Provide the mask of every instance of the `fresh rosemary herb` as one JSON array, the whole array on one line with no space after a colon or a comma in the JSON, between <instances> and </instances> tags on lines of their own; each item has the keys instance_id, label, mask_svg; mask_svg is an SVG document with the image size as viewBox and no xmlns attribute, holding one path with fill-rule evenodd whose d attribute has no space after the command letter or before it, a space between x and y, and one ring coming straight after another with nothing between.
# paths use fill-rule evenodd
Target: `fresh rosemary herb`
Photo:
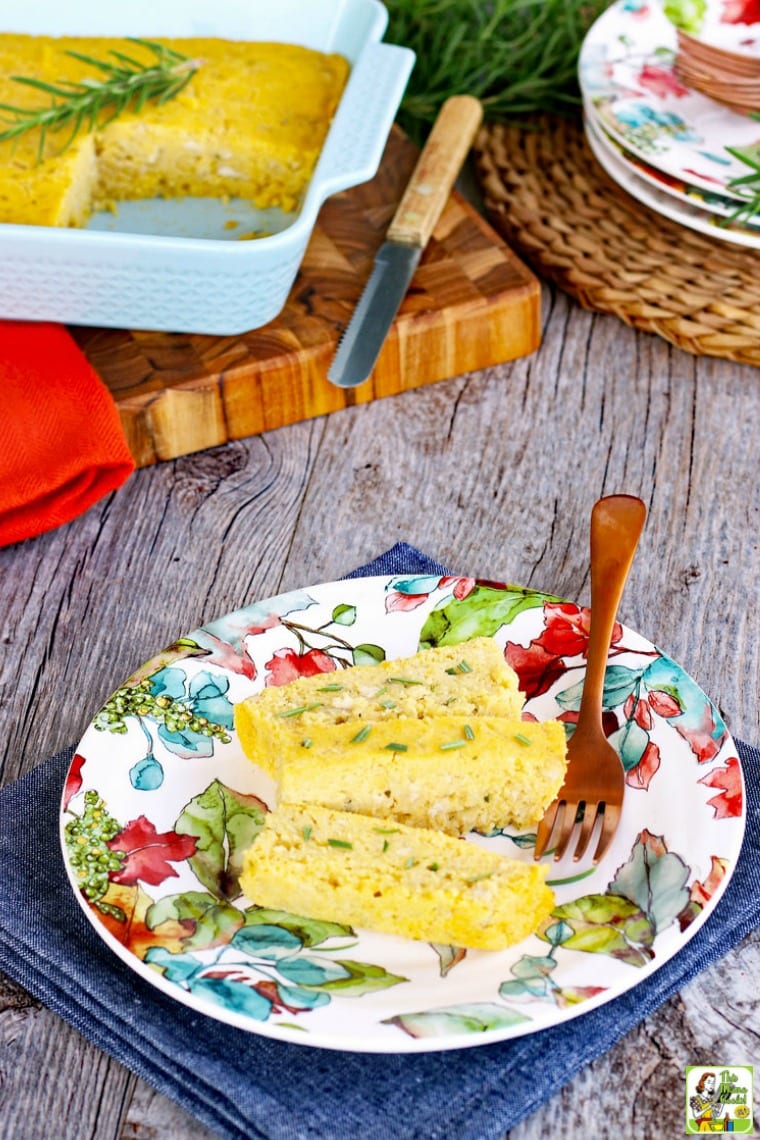
<instances>
[{"instance_id":1,"label":"fresh rosemary herb","mask_svg":"<svg viewBox=\"0 0 760 1140\"><path fill-rule=\"evenodd\" d=\"M294 717L303 713L317 708L322 707L322 702L316 702L286 710L277 714L281 718L289 718Z\"/></svg>"},{"instance_id":2,"label":"fresh rosemary herb","mask_svg":"<svg viewBox=\"0 0 760 1140\"><path fill-rule=\"evenodd\" d=\"M750 168L751 173L731 179L727 184L727 188L742 195L744 199L731 214L726 217L723 224L734 222L739 224L749 221L755 215L760 213L760 146L755 145L751 147L736 148L726 147L726 151ZM752 113L749 117L760 120L760 114Z\"/></svg>"},{"instance_id":3,"label":"fresh rosemary herb","mask_svg":"<svg viewBox=\"0 0 760 1140\"><path fill-rule=\"evenodd\" d=\"M32 130L39 129L38 161L43 158L47 134L68 128L70 133L61 150L65 150L85 125L90 130L111 121L129 109L140 112L148 101L162 104L175 97L182 91L200 65L200 60L193 60L166 46L151 41L128 37L129 41L147 50L154 58L142 61L115 49L108 53L114 61L102 60L73 51L66 51L67 55L89 65L105 77L101 80L85 78L78 82L62 81L51 83L31 77L13 76L13 81L52 96L50 103L45 107L29 108L0 103L0 111L10 125L0 133L0 141L16 138Z\"/></svg>"},{"instance_id":4,"label":"fresh rosemary herb","mask_svg":"<svg viewBox=\"0 0 760 1140\"><path fill-rule=\"evenodd\" d=\"M321 687L316 691L323 692L334 692L343 690L343 685L336 683L332 683Z\"/></svg>"},{"instance_id":5,"label":"fresh rosemary herb","mask_svg":"<svg viewBox=\"0 0 760 1140\"><path fill-rule=\"evenodd\" d=\"M353 848L351 843L343 840L332 838L328 838L327 842L331 847L352 850Z\"/></svg>"},{"instance_id":6,"label":"fresh rosemary herb","mask_svg":"<svg viewBox=\"0 0 760 1140\"><path fill-rule=\"evenodd\" d=\"M351 743L357 743L365 741L368 737L371 731L371 726L366 724L351 738Z\"/></svg>"},{"instance_id":7,"label":"fresh rosemary herb","mask_svg":"<svg viewBox=\"0 0 760 1140\"><path fill-rule=\"evenodd\" d=\"M388 682L395 682L407 686L420 685L424 683L418 680L401 677L390 677Z\"/></svg>"},{"instance_id":8,"label":"fresh rosemary herb","mask_svg":"<svg viewBox=\"0 0 760 1140\"><path fill-rule=\"evenodd\" d=\"M408 746L401 743L391 742L384 746L385 750L388 750L401 752L405 752L408 750Z\"/></svg>"},{"instance_id":9,"label":"fresh rosemary herb","mask_svg":"<svg viewBox=\"0 0 760 1140\"><path fill-rule=\"evenodd\" d=\"M446 742L439 746L440 750L452 750L465 747L467 742L464 740L456 740L452 741Z\"/></svg>"},{"instance_id":10,"label":"fresh rosemary herb","mask_svg":"<svg viewBox=\"0 0 760 1140\"><path fill-rule=\"evenodd\" d=\"M517 733L515 736L515 740L524 745L530 745L531 741L529 737L521 733Z\"/></svg>"},{"instance_id":11,"label":"fresh rosemary herb","mask_svg":"<svg viewBox=\"0 0 760 1140\"><path fill-rule=\"evenodd\" d=\"M581 102L577 73L578 54L587 29L608 5L609 0L461 0L386 0L389 16L387 40L416 50L417 60L400 109L399 120L404 130L418 143L424 139L446 97L466 91L482 101L486 121L510 120L517 115L578 112Z\"/></svg>"},{"instance_id":12,"label":"fresh rosemary herb","mask_svg":"<svg viewBox=\"0 0 760 1140\"><path fill-rule=\"evenodd\" d=\"M476 737L473 729L469 724L465 724L463 731L464 735L467 740L472 740Z\"/></svg>"}]
</instances>

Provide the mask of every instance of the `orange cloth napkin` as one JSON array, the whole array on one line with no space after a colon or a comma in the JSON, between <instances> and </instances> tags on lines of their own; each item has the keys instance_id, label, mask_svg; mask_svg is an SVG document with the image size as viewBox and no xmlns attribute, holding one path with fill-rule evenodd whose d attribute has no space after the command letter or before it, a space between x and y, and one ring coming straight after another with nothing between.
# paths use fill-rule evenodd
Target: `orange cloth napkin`
<instances>
[{"instance_id":1,"label":"orange cloth napkin","mask_svg":"<svg viewBox=\"0 0 760 1140\"><path fill-rule=\"evenodd\" d=\"M0 546L24 540L71 521L127 479L135 467L110 393L65 328L56 324L0 321Z\"/></svg>"}]
</instances>

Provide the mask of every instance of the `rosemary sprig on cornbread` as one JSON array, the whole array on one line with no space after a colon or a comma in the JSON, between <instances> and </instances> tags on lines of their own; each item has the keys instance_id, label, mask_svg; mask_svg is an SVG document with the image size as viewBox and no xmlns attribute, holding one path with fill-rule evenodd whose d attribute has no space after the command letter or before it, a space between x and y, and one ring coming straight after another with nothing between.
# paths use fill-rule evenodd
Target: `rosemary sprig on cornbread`
<instances>
[{"instance_id":1,"label":"rosemary sprig on cornbread","mask_svg":"<svg viewBox=\"0 0 760 1140\"><path fill-rule=\"evenodd\" d=\"M46 107L30 108L0 103L0 112L10 113L13 117L10 126L0 132L0 141L10 140L37 128L40 132L38 159L42 159L47 133L72 127L62 150L66 149L84 126L89 130L111 121L129 109L138 112L150 101L161 104L173 98L182 91L200 65L200 61L191 59L165 45L129 36L128 41L146 49L152 57L143 62L115 49L108 52L115 62L100 59L72 50L64 53L90 66L105 76L102 80L85 78L78 82L61 81L54 83L28 76L12 76L13 81L52 96L52 100Z\"/></svg>"}]
</instances>

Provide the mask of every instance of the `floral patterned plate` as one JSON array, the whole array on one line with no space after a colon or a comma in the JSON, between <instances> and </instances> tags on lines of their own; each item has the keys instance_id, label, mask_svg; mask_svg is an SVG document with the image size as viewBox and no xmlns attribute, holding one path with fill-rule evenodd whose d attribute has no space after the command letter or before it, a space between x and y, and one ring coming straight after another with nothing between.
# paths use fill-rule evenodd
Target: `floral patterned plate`
<instances>
[{"instance_id":1,"label":"floral patterned plate","mask_svg":"<svg viewBox=\"0 0 760 1140\"><path fill-rule=\"evenodd\" d=\"M741 226L760 229L760 213L752 213L742 207L736 200L712 191L707 191L664 173L631 153L605 132L597 120L593 121L584 116L584 124L587 134L591 131L603 150L618 160L615 166L616 170L621 164L626 173L626 177L631 176L642 180L658 191L701 211L717 214L724 218L732 217L742 209Z\"/></svg>"},{"instance_id":2,"label":"floral patterned plate","mask_svg":"<svg viewBox=\"0 0 760 1140\"><path fill-rule=\"evenodd\" d=\"M760 154L760 121L732 110L684 85L674 72L677 33L658 5L641 0L618 0L593 24L582 45L579 61L579 78L587 115L629 151L676 179L740 200L740 194L729 185L733 179L752 173L752 167L742 157L756 162Z\"/></svg>"},{"instance_id":3,"label":"floral patterned plate","mask_svg":"<svg viewBox=\"0 0 760 1140\"><path fill-rule=\"evenodd\" d=\"M760 0L662 0L663 10L666 16L674 25L701 42L710 46L751 58L760 57Z\"/></svg>"},{"instance_id":4,"label":"floral patterned plate","mask_svg":"<svg viewBox=\"0 0 760 1140\"><path fill-rule=\"evenodd\" d=\"M719 239L747 247L760 249L760 218L757 225L739 225L727 222L718 215L699 208L664 192L632 170L613 149L601 131L586 119L584 124L587 141L600 164L614 181L633 197L663 215L689 228Z\"/></svg>"},{"instance_id":5,"label":"floral patterned plate","mask_svg":"<svg viewBox=\"0 0 760 1140\"><path fill-rule=\"evenodd\" d=\"M318 585L254 604L192 632L153 658L114 693L86 730L67 778L59 821L65 864L77 898L100 936L140 976L180 1002L224 1022L280 1040L364 1052L417 1052L486 1044L550 1027L609 1001L644 979L679 951L708 918L735 867L744 828L744 791L737 751L716 709L683 670L642 636L616 625L605 685L605 725L628 773L622 822L609 853L596 870L564 860L550 866L557 907L537 933L506 952L475 951L381 935L257 906L240 895L238 880L242 853L254 841L273 793L270 781L244 757L233 732L233 703L262 687L321 672L328 678L348 666L411 654L421 646L458 643L478 635L493 635L520 676L528 719L560 718L570 732L580 703L589 614L577 606L531 590L459 577L384 576ZM520 859L531 860L534 834L503 831L469 838Z\"/></svg>"}]
</instances>

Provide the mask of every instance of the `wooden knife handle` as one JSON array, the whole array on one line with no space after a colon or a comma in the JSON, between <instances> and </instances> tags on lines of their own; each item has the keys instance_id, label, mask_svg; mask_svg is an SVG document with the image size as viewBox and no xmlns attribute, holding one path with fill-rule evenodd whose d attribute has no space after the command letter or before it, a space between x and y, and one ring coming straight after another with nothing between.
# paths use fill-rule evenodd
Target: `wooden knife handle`
<instances>
[{"instance_id":1,"label":"wooden knife handle","mask_svg":"<svg viewBox=\"0 0 760 1140\"><path fill-rule=\"evenodd\" d=\"M425 247L440 216L482 120L482 106L475 97L458 94L447 99L441 108L386 235L387 240L420 247Z\"/></svg>"}]
</instances>

